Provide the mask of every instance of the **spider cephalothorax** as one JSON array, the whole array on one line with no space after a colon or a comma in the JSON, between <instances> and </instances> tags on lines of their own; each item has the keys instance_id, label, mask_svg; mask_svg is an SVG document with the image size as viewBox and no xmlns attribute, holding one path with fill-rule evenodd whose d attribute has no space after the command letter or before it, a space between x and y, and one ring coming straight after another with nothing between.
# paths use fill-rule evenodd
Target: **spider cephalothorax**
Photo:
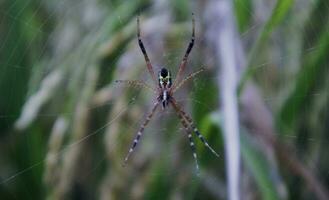
<instances>
[{"instance_id":1,"label":"spider cephalothorax","mask_svg":"<svg viewBox=\"0 0 329 200\"><path fill-rule=\"evenodd\" d=\"M158 76L159 82L159 86L164 89L169 89L171 87L172 83L171 75L170 71L165 68L163 68L159 71Z\"/></svg>"},{"instance_id":2,"label":"spider cephalothorax","mask_svg":"<svg viewBox=\"0 0 329 200\"><path fill-rule=\"evenodd\" d=\"M145 48L141 39L140 34L139 18L137 18L137 31L138 43L144 56L147 66L147 68L155 84L156 88L150 86L142 81L134 80L135 81L126 80L122 80L116 81L127 83L128 85L142 87L150 89L158 95L153 107L151 111L147 116L145 120L141 126L126 157L125 156L124 165L127 162L130 155L134 150L138 143L143 133L145 128L151 119L160 103L164 110L168 105L172 105L186 131L196 164L197 172L199 169L197 159L197 155L195 151L195 145L192 136L192 132L194 132L204 145L217 156L219 156L209 145L205 139L196 127L193 122L191 118L178 104L173 96L176 90L180 88L183 84L192 79L194 76L203 71L203 68L187 76L185 79L181 80L182 74L186 66L188 56L191 51L194 44L195 33L194 26L194 17L192 20L192 37L178 70L177 75L174 82L172 84L172 79L170 71L165 68L161 69L158 74L158 81L156 78L152 65L148 56Z\"/></svg>"},{"instance_id":3,"label":"spider cephalothorax","mask_svg":"<svg viewBox=\"0 0 329 200\"><path fill-rule=\"evenodd\" d=\"M170 71L165 68L163 68L159 71L158 76L160 93L158 97L158 100L162 102L162 106L164 110L166 106L168 106L171 95L171 93L170 89L172 85L172 82L171 75Z\"/></svg>"}]
</instances>

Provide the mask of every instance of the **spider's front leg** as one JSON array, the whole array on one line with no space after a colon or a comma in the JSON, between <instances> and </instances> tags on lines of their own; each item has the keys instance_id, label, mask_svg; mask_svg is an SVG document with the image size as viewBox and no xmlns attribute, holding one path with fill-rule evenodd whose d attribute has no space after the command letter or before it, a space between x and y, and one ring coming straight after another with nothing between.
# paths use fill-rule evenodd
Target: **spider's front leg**
<instances>
[{"instance_id":1,"label":"spider's front leg","mask_svg":"<svg viewBox=\"0 0 329 200\"><path fill-rule=\"evenodd\" d=\"M179 67L179 69L177 73L176 78L173 84L173 87L171 88L175 88L177 83L180 81L182 76L183 72L185 69L187 62L188 57L194 45L195 37L195 22L194 15L192 12L192 34L190 42L187 48L184 56Z\"/></svg>"},{"instance_id":2,"label":"spider's front leg","mask_svg":"<svg viewBox=\"0 0 329 200\"><path fill-rule=\"evenodd\" d=\"M137 17L137 31L138 43L141 50L144 56L145 61L147 66L147 68L154 82L157 83L156 77L154 72L153 67L148 56L145 48L141 38L140 29L140 24L139 17Z\"/></svg>"}]
</instances>

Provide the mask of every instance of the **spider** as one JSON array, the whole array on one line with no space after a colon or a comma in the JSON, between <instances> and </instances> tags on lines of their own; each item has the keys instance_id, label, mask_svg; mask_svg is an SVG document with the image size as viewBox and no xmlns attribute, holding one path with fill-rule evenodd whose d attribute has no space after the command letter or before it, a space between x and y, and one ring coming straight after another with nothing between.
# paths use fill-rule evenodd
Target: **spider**
<instances>
[{"instance_id":1,"label":"spider","mask_svg":"<svg viewBox=\"0 0 329 200\"><path fill-rule=\"evenodd\" d=\"M138 43L141 50L144 56L149 74L150 74L155 84L156 88L150 86L144 82L139 80L117 80L116 82L129 84L129 86L146 88L151 90L157 94L157 97L153 107L140 127L126 156L124 160L123 166L125 166L130 156L133 152L138 143L141 138L144 131L149 122L159 106L160 104L163 110L167 108L170 104L173 107L177 115L187 134L195 162L197 172L199 172L199 166L198 164L196 150L194 141L192 137L192 133L193 131L201 141L215 156L219 157L219 156L208 143L197 128L191 118L180 106L176 101L173 95L178 89L188 81L205 69L203 68L189 75L181 81L184 70L186 66L188 57L191 51L194 44L195 36L195 25L194 14L192 14L192 36L184 56L180 64L176 79L172 83L172 77L170 72L167 68L162 68L158 73L158 79L157 79L143 43L140 34L140 26L139 17L137 17L137 31Z\"/></svg>"}]
</instances>

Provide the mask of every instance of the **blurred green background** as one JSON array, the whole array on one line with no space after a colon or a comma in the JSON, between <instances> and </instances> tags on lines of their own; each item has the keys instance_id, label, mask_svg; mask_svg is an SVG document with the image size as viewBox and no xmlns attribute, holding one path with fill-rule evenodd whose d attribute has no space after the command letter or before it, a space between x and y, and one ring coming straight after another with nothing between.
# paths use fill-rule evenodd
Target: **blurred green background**
<instances>
[{"instance_id":1,"label":"blurred green background","mask_svg":"<svg viewBox=\"0 0 329 200\"><path fill-rule=\"evenodd\" d=\"M2 0L0 6L0 199L227 199L227 188L223 139L221 131L222 123L221 102L217 71L220 70L211 37L210 25L221 20L207 17L210 1L172 0L168 1L68 0ZM326 199L329 186L329 78L329 2L325 0L233 0L233 10L236 20L236 27L246 58L246 68L240 71L239 90L240 103L241 165L240 189L242 199ZM140 15L143 41L156 72L164 65L175 75L191 35L191 12L195 12L196 26L196 43L190 57L185 75L206 66L206 71L188 83L177 94L176 98L193 119L210 144L222 155L219 159L214 156L197 140L197 151L202 175L197 176L191 151L184 131L172 109L157 112L126 167L122 167L122 162L139 127L154 102L154 94L150 91L126 87L115 83L116 79L143 80L152 84L136 39L136 17ZM260 99L254 104L265 106L268 118L258 121L259 125L273 124L267 133L257 131L257 124L249 123L252 117L262 116L263 109L255 109L253 113L244 112L249 102L242 99L251 81L256 88Z\"/></svg>"}]
</instances>

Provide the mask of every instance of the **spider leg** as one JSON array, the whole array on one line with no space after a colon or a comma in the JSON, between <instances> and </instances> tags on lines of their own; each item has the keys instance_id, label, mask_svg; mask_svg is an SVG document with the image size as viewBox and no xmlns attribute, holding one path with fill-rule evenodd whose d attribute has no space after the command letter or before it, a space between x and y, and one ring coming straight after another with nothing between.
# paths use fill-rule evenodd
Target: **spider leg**
<instances>
[{"instance_id":1,"label":"spider leg","mask_svg":"<svg viewBox=\"0 0 329 200\"><path fill-rule=\"evenodd\" d=\"M190 42L183 58L179 67L179 69L175 80L172 88L174 88L177 83L178 82L180 81L182 74L185 69L187 62L188 57L191 51L194 44L195 36L195 22L194 15L192 12L192 34Z\"/></svg>"},{"instance_id":2,"label":"spider leg","mask_svg":"<svg viewBox=\"0 0 329 200\"><path fill-rule=\"evenodd\" d=\"M192 137L191 130L190 130L188 125L185 119L184 118L184 117L179 111L175 109L176 112L185 130L188 135L188 140L189 138L190 145L193 155L195 161L196 169L197 173L199 173L199 167L198 163L197 158L196 150L194 141Z\"/></svg>"},{"instance_id":3,"label":"spider leg","mask_svg":"<svg viewBox=\"0 0 329 200\"><path fill-rule=\"evenodd\" d=\"M154 92L156 92L156 90L149 85L143 81L137 80L116 80L115 83L121 83L126 85L130 87L139 88L146 88L153 91Z\"/></svg>"},{"instance_id":4,"label":"spider leg","mask_svg":"<svg viewBox=\"0 0 329 200\"><path fill-rule=\"evenodd\" d=\"M182 110L173 97L171 98L171 102L173 106L177 112L181 113L181 114L189 124L194 132L197 136L202 142L215 156L219 157L219 154L211 147L203 136L198 129L197 129L192 120L186 112Z\"/></svg>"},{"instance_id":5,"label":"spider leg","mask_svg":"<svg viewBox=\"0 0 329 200\"><path fill-rule=\"evenodd\" d=\"M175 92L187 82L192 79L197 75L205 70L206 69L202 68L201 69L197 71L192 73L192 74L189 75L174 88L173 89L173 93Z\"/></svg>"},{"instance_id":6,"label":"spider leg","mask_svg":"<svg viewBox=\"0 0 329 200\"><path fill-rule=\"evenodd\" d=\"M147 68L152 78L157 85L157 80L151 63L146 51L146 50L143 43L141 39L140 32L140 26L139 17L137 17L137 31L138 43L143 54L147 65Z\"/></svg>"},{"instance_id":7,"label":"spider leg","mask_svg":"<svg viewBox=\"0 0 329 200\"><path fill-rule=\"evenodd\" d=\"M129 158L129 157L133 152L139 141L143 133L145 128L148 124L156 110L159 104L159 102L157 101L151 111L146 118L140 128L129 150L129 151L126 156L124 160L123 166L125 166Z\"/></svg>"}]
</instances>

